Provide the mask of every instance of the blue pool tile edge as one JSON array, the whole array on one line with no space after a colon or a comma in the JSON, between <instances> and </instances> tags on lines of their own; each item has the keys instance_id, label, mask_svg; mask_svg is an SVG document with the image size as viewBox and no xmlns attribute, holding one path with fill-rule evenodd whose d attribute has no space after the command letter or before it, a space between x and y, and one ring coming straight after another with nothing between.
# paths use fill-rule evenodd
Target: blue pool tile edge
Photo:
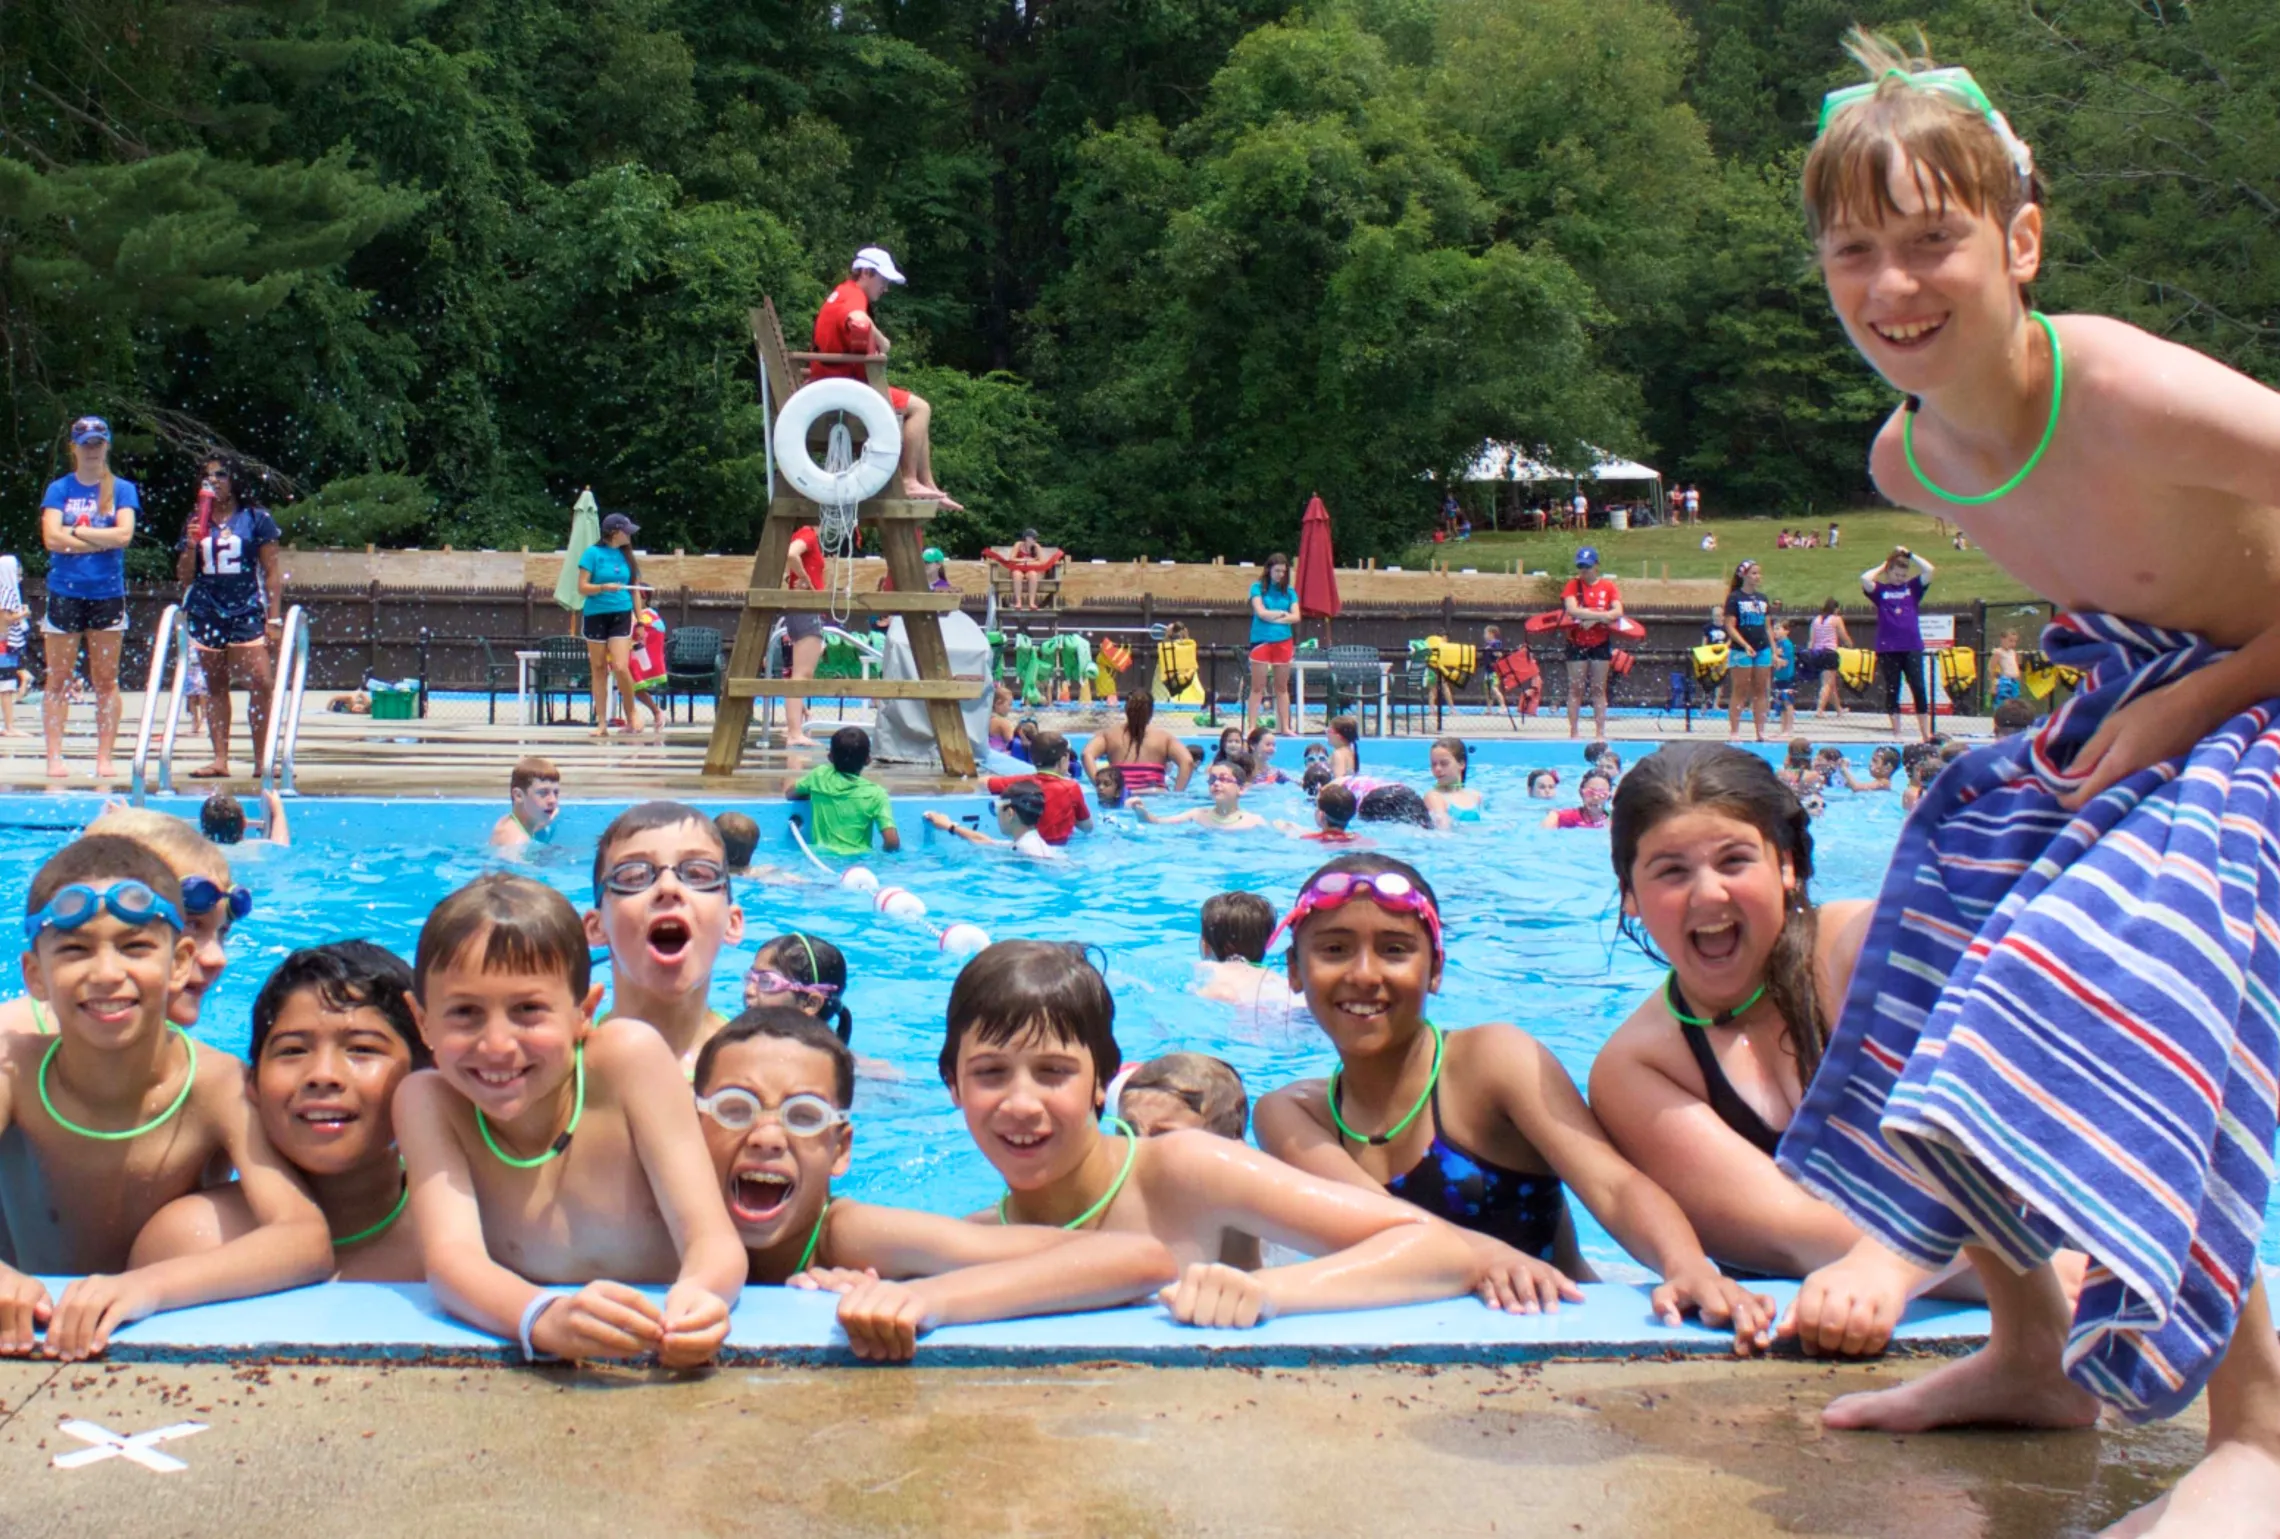
<instances>
[{"instance_id":1,"label":"blue pool tile edge","mask_svg":"<svg viewBox=\"0 0 2280 1539\"><path fill-rule=\"evenodd\" d=\"M1087 1362L1183 1365L1299 1366L1336 1363L1510 1363L1586 1357L1723 1357L1731 1352L1731 1336L1690 1322L1669 1328L1650 1316L1644 1287L1595 1283L1583 1303L1539 1316L1504 1316L1469 1299L1275 1320L1249 1331L1215 1331L1179 1326L1155 1306L942 1328L921 1341L917 1362L939 1368ZM518 1360L515 1347L450 1319L423 1284L330 1283L276 1295L167 1312L129 1326L114 1335L110 1357L126 1362L293 1361L386 1364ZM725 1362L852 1364L830 1294L751 1286L734 1312ZM1901 1352L1944 1354L1969 1350L1985 1337L1988 1316L1976 1307L1923 1301L1911 1308L1895 1339ZM1797 1284L1769 1283L1762 1288L1786 1306Z\"/></svg>"}]
</instances>

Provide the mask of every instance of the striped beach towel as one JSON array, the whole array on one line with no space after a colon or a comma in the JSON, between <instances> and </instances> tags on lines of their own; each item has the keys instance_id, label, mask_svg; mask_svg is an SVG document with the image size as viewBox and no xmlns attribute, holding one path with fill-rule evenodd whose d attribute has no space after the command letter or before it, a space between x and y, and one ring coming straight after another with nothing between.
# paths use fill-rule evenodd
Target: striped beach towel
<instances>
[{"instance_id":1,"label":"striped beach towel","mask_svg":"<svg viewBox=\"0 0 2280 1539\"><path fill-rule=\"evenodd\" d=\"M2058 806L2078 751L2119 706L2226 655L2192 636L2097 615L2065 615L2044 633L2051 661L2085 670L2082 688L2039 732L1967 754L1938 778L1904 827L1834 1038L1777 1155L1782 1168L1893 1250L1926 1267L1944 1266L1963 1244L1983 1245L2024 1270L2062 1247L2084 1249L2094 1261L2065 1354L2070 1377L2134 1418L2171 1415L2192 1400L2225 1348L2250 1284L2271 1183L2280 1043L2280 735L2280 700L2241 713L2179 760L2137 773L2072 814Z\"/></svg>"}]
</instances>

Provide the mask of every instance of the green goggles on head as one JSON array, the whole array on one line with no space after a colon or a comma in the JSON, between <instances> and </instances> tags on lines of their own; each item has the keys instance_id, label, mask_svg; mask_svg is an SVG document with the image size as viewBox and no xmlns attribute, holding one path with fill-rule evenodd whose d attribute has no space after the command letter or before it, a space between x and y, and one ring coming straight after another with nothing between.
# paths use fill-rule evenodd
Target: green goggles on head
<instances>
[{"instance_id":1,"label":"green goggles on head","mask_svg":"<svg viewBox=\"0 0 2280 1539\"><path fill-rule=\"evenodd\" d=\"M1995 132L2024 182L2033 176L2033 155L1967 68L1952 66L1910 72L1894 68L1875 80L1833 90L1824 96L1816 136L1825 135L1836 116L1848 107L1874 98L1887 78L1898 76L1915 88L1932 91L1980 114Z\"/></svg>"}]
</instances>

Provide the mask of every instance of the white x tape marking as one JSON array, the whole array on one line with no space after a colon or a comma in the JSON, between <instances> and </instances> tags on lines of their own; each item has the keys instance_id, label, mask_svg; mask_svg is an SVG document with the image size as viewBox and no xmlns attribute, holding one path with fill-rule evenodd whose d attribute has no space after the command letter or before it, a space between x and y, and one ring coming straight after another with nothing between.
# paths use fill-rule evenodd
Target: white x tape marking
<instances>
[{"instance_id":1,"label":"white x tape marking","mask_svg":"<svg viewBox=\"0 0 2280 1539\"><path fill-rule=\"evenodd\" d=\"M187 1463L155 1448L157 1444L208 1430L205 1424L187 1421L125 1437L90 1421L73 1419L61 1422L58 1430L92 1446L56 1455L52 1460L53 1468L74 1469L120 1457L157 1473L174 1473L187 1469Z\"/></svg>"}]
</instances>

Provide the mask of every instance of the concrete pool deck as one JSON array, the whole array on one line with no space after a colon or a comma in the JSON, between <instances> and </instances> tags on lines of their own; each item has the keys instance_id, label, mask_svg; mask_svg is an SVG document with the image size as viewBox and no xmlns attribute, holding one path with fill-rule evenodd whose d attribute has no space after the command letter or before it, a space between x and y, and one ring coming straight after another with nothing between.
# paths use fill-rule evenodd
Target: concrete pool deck
<instances>
[{"instance_id":1,"label":"concrete pool deck","mask_svg":"<svg viewBox=\"0 0 2280 1539\"><path fill-rule=\"evenodd\" d=\"M0 1363L0 1531L13 1539L161 1536L171 1539L676 1539L680 1536L1114 1536L1562 1536L1709 1539L1995 1539L2090 1534L2156 1494L2198 1459L2206 1424L2199 1410L2166 1425L2064 1433L1986 1431L1905 1437L1824 1432L1817 1411L1834 1394L1900 1383L1928 1366L1647 1361L1499 1365L1169 1369L1093 1364L1029 1369L731 1368L682 1377L632 1370ZM75 1418L128 1437L189 1421L207 1429L163 1445L188 1468L161 1475L120 1458L59 1470L51 1459L85 1445L58 1425Z\"/></svg>"}]
</instances>

